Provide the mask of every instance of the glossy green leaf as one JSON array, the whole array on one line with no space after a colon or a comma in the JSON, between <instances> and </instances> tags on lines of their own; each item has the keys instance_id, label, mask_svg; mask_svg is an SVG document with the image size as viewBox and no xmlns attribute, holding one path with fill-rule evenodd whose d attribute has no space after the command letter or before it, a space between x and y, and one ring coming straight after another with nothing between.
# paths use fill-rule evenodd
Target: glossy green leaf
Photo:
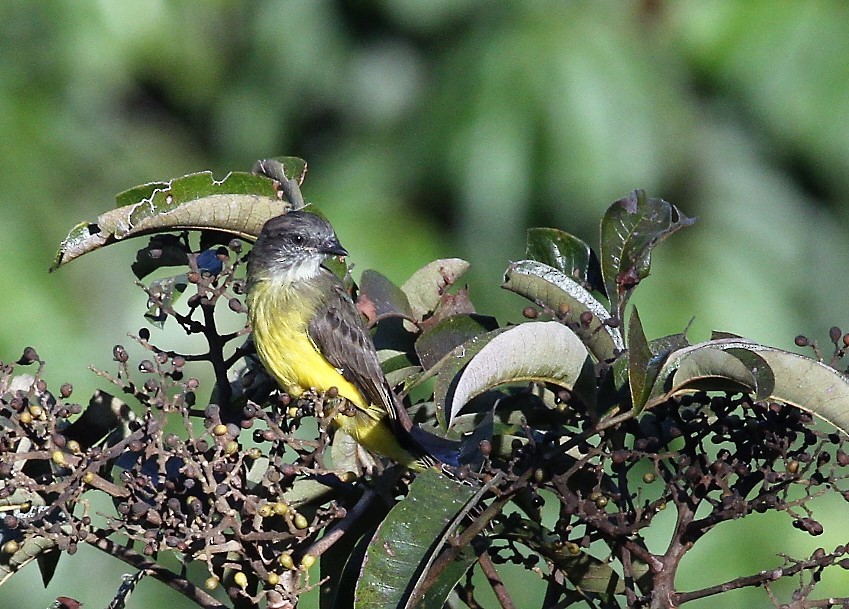
<instances>
[{"instance_id":1,"label":"glossy green leaf","mask_svg":"<svg viewBox=\"0 0 849 609\"><path fill-rule=\"evenodd\" d=\"M527 230L527 240L525 257L551 266L577 282L584 284L591 284L591 278L598 277L600 273L598 262L589 245L577 237L559 229L549 228L532 228Z\"/></svg>"},{"instance_id":2,"label":"glossy green leaf","mask_svg":"<svg viewBox=\"0 0 849 609\"><path fill-rule=\"evenodd\" d=\"M505 273L505 282L502 287L525 297L541 306L545 306L557 312L563 305L569 306L571 320L579 320L582 314L588 311L594 315L589 325L581 328L581 338L597 361L608 361L624 350L625 346L620 330L603 323L610 320L611 316L605 307L583 287L556 269L539 262L527 260L512 263Z\"/></svg>"},{"instance_id":3,"label":"glossy green leaf","mask_svg":"<svg viewBox=\"0 0 849 609\"><path fill-rule=\"evenodd\" d=\"M468 401L486 391L507 383L521 383L532 382L551 383L572 390L581 375L588 357L587 349L575 333L562 323L551 321L547 322L528 322L508 329L494 337L470 360L452 385L445 401L450 404L448 424L456 417Z\"/></svg>"},{"instance_id":4,"label":"glossy green leaf","mask_svg":"<svg viewBox=\"0 0 849 609\"><path fill-rule=\"evenodd\" d=\"M469 263L464 260L456 258L436 260L418 270L401 286L401 290L407 295L415 320L421 320L436 309L443 294L469 267Z\"/></svg>"},{"instance_id":5,"label":"glossy green leaf","mask_svg":"<svg viewBox=\"0 0 849 609\"><path fill-rule=\"evenodd\" d=\"M680 213L676 207L660 199L648 198L643 190L635 190L629 196L612 204L601 221L601 249L600 264L606 291L610 300L610 312L620 317L630 296L637 284L649 275L652 250L658 242L680 229L693 223L695 219L689 218Z\"/></svg>"},{"instance_id":6,"label":"glossy green leaf","mask_svg":"<svg viewBox=\"0 0 849 609\"><path fill-rule=\"evenodd\" d=\"M320 609L335 609L339 607L353 607L354 592L368 545L378 525L385 517L389 509L383 501L372 500L368 508L355 521L347 523L345 534L333 544L332 548L322 554L320 561L320 575L323 582L320 588L319 605Z\"/></svg>"},{"instance_id":7,"label":"glossy green leaf","mask_svg":"<svg viewBox=\"0 0 849 609\"><path fill-rule=\"evenodd\" d=\"M133 188L117 196L118 207L100 215L95 223L82 223L73 228L62 243L51 267L51 271L82 255L123 239L162 232L211 229L232 234L241 238L252 241L256 239L265 221L284 212L292 206L281 199L272 179L244 172L232 172L221 180L215 180L210 171L186 175L167 182L158 182Z\"/></svg>"},{"instance_id":8,"label":"glossy green leaf","mask_svg":"<svg viewBox=\"0 0 849 609\"><path fill-rule=\"evenodd\" d=\"M446 535L450 524L476 494L477 490L474 486L461 484L444 476L435 470L426 470L416 477L406 498L398 503L384 520L369 546L355 593L354 609L394 609L407 606L405 602L416 585L423 567L430 563L441 548L441 543L433 543Z\"/></svg>"},{"instance_id":9,"label":"glossy green leaf","mask_svg":"<svg viewBox=\"0 0 849 609\"><path fill-rule=\"evenodd\" d=\"M643 329L636 306L632 312L628 328L628 379L633 407L636 412L640 411L647 400L654 380L659 371L659 366L650 366L653 356Z\"/></svg>"}]
</instances>

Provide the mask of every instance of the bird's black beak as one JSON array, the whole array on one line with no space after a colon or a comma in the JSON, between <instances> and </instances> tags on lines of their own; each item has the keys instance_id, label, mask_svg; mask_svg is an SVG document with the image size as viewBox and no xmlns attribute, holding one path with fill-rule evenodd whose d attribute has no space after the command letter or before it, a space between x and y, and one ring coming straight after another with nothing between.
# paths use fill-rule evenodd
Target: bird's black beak
<instances>
[{"instance_id":1,"label":"bird's black beak","mask_svg":"<svg viewBox=\"0 0 849 609\"><path fill-rule=\"evenodd\" d=\"M343 257L348 255L347 251L341 244L338 239L334 239L326 244L322 249L322 253L332 256L336 256Z\"/></svg>"}]
</instances>

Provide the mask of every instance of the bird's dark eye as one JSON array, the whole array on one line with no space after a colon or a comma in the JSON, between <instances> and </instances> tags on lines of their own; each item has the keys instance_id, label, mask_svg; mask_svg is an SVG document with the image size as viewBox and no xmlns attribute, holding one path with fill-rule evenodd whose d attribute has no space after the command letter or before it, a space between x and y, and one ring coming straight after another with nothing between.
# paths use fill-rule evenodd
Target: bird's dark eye
<instances>
[{"instance_id":1,"label":"bird's dark eye","mask_svg":"<svg viewBox=\"0 0 849 609\"><path fill-rule=\"evenodd\" d=\"M294 234L291 238L293 243L297 245L300 245L304 243L305 239L304 235L298 234Z\"/></svg>"}]
</instances>

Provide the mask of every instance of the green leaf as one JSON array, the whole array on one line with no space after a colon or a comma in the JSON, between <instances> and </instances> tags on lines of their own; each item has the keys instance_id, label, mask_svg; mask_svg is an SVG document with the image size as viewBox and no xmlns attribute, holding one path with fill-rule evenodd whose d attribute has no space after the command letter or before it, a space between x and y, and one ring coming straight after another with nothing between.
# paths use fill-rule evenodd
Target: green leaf
<instances>
[{"instance_id":1,"label":"green leaf","mask_svg":"<svg viewBox=\"0 0 849 609\"><path fill-rule=\"evenodd\" d=\"M338 607L353 607L354 592L368 545L378 525L385 517L389 509L383 501L376 501L372 499L368 508L354 522L348 522L344 535L334 543L332 547L321 555L320 564L320 575L323 582L320 589L320 609L334 609Z\"/></svg>"},{"instance_id":2,"label":"green leaf","mask_svg":"<svg viewBox=\"0 0 849 609\"><path fill-rule=\"evenodd\" d=\"M414 319L419 321L435 310L445 292L469 267L469 263L459 258L435 260L417 271L401 286L401 290L406 294L412 309Z\"/></svg>"},{"instance_id":3,"label":"green leaf","mask_svg":"<svg viewBox=\"0 0 849 609\"><path fill-rule=\"evenodd\" d=\"M724 338L694 345L671 354L657 378L647 408L664 401L678 394L698 390L713 390L724 391L731 387L751 393L762 399L773 400L793 405L824 420L845 433L849 430L849 380L833 368L804 356L737 338Z\"/></svg>"},{"instance_id":4,"label":"green leaf","mask_svg":"<svg viewBox=\"0 0 849 609\"><path fill-rule=\"evenodd\" d=\"M529 322L510 328L494 337L472 358L452 384L447 400L450 404L449 425L465 405L473 398L502 384L533 382L550 383L572 390L581 375L588 357L587 349L574 332L560 322L551 321L547 322Z\"/></svg>"},{"instance_id":5,"label":"green leaf","mask_svg":"<svg viewBox=\"0 0 849 609\"><path fill-rule=\"evenodd\" d=\"M267 177L241 172L232 172L222 180L215 180L210 171L187 175L167 182L158 182L133 188L117 196L118 207L100 215L95 223L82 223L73 228L62 243L51 267L51 271L84 254L124 239L148 234L184 230L215 229L251 241L256 239L265 221L288 210L291 206L279 197L273 181Z\"/></svg>"},{"instance_id":6,"label":"green leaf","mask_svg":"<svg viewBox=\"0 0 849 609\"><path fill-rule=\"evenodd\" d=\"M601 222L601 270L612 313L621 319L627 301L637 284L649 275L652 250L658 242L681 228L692 224L695 220L685 216L674 206L661 199L648 198L643 190L635 190L628 196L611 205Z\"/></svg>"},{"instance_id":7,"label":"green leaf","mask_svg":"<svg viewBox=\"0 0 849 609\"><path fill-rule=\"evenodd\" d=\"M407 297L404 292L387 278L378 272L367 268L362 274L360 281L357 305L361 312L373 323L389 317L401 317L407 319L412 319L412 311Z\"/></svg>"},{"instance_id":8,"label":"green leaf","mask_svg":"<svg viewBox=\"0 0 849 609\"><path fill-rule=\"evenodd\" d=\"M494 318L474 314L449 317L442 320L437 324L424 332L417 340L415 344L415 350L423 369L429 369L456 347L474 337L497 328Z\"/></svg>"},{"instance_id":9,"label":"green leaf","mask_svg":"<svg viewBox=\"0 0 849 609\"><path fill-rule=\"evenodd\" d=\"M572 279L584 285L590 285L601 275L598 261L589 245L582 240L562 230L551 228L532 228L527 230L527 240L525 257L548 265L556 269Z\"/></svg>"},{"instance_id":10,"label":"green leaf","mask_svg":"<svg viewBox=\"0 0 849 609\"><path fill-rule=\"evenodd\" d=\"M653 356L644 332L636 306L632 312L628 328L628 379L631 392L633 408L636 412L640 412L648 398L654 380L659 372L660 366L650 366Z\"/></svg>"},{"instance_id":11,"label":"green leaf","mask_svg":"<svg viewBox=\"0 0 849 609\"><path fill-rule=\"evenodd\" d=\"M412 606L422 609L443 609L450 594L466 573L476 562L478 555L472 547L466 546L460 551L458 555L439 575L435 581L425 593L419 603Z\"/></svg>"},{"instance_id":12,"label":"green leaf","mask_svg":"<svg viewBox=\"0 0 849 609\"><path fill-rule=\"evenodd\" d=\"M430 368L426 374L421 376L415 385L426 380L436 372L436 379L433 393L436 410L436 418L440 426L445 429L449 426L446 407L449 393L456 376L479 351L484 348L489 341L507 329L501 328L476 336L456 347Z\"/></svg>"},{"instance_id":13,"label":"green leaf","mask_svg":"<svg viewBox=\"0 0 849 609\"><path fill-rule=\"evenodd\" d=\"M512 263L505 273L505 282L502 287L521 295L540 305L557 311L564 305L569 307L571 320L579 320L582 314L589 311L593 316L589 326L582 327L580 336L596 360L601 362L611 360L626 348L620 330L604 323L612 318L604 306L583 287L556 269L539 262L526 260Z\"/></svg>"},{"instance_id":14,"label":"green leaf","mask_svg":"<svg viewBox=\"0 0 849 609\"><path fill-rule=\"evenodd\" d=\"M442 541L459 522L456 517L476 495L477 489L470 485L464 485L450 479L433 470L426 470L417 476L410 488L409 494L393 508L380 526L369 547L355 594L354 609L394 609L407 606L405 602L442 546Z\"/></svg>"}]
</instances>

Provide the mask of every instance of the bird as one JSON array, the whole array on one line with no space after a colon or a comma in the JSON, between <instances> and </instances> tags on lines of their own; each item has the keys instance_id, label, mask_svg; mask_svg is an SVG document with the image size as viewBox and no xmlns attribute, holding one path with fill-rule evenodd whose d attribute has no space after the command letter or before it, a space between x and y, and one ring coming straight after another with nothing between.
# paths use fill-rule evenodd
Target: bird
<instances>
[{"instance_id":1,"label":"bird","mask_svg":"<svg viewBox=\"0 0 849 609\"><path fill-rule=\"evenodd\" d=\"M352 405L354 409L338 409L332 418L333 424L346 432L364 447L414 470L420 471L437 463L399 421L399 404L381 368L375 347L363 318L341 280L322 264L329 258L348 256L330 222L315 213L299 210L272 217L263 226L247 261L246 302L257 355L265 368L283 389L296 396L308 388L324 394L332 388Z\"/></svg>"}]
</instances>

